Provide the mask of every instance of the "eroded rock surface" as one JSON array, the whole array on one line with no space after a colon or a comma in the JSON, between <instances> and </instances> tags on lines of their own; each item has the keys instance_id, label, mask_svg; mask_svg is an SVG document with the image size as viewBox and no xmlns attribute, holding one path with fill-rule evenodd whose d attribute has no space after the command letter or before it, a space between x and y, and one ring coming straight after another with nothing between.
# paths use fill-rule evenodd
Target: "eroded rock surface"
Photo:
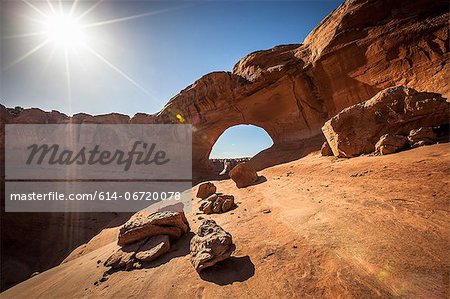
<instances>
[{"instance_id":1,"label":"eroded rock surface","mask_svg":"<svg viewBox=\"0 0 450 299\"><path fill-rule=\"evenodd\" d=\"M412 147L416 147L435 143L437 136L436 134L431 127L424 127L420 128L411 130L408 136L408 139Z\"/></svg>"},{"instance_id":2,"label":"eroded rock surface","mask_svg":"<svg viewBox=\"0 0 450 299\"><path fill-rule=\"evenodd\" d=\"M122 246L149 237L160 235L167 235L172 239L177 239L188 231L189 228L187 220L183 212L164 211L166 212L157 212L148 215L144 213L139 213L134 216L120 228L118 240L118 245Z\"/></svg>"},{"instance_id":3,"label":"eroded rock surface","mask_svg":"<svg viewBox=\"0 0 450 299\"><path fill-rule=\"evenodd\" d=\"M233 180L238 188L243 188L248 186L256 182L258 178L257 172L256 172L250 164L246 163L240 163L234 167L229 173L230 178Z\"/></svg>"},{"instance_id":4,"label":"eroded rock surface","mask_svg":"<svg viewBox=\"0 0 450 299\"><path fill-rule=\"evenodd\" d=\"M222 228L213 220L204 220L198 229L197 235L192 238L190 245L190 260L196 271L199 272L204 269L212 266L219 262L229 258L235 249L232 239L232 236Z\"/></svg>"},{"instance_id":5,"label":"eroded rock surface","mask_svg":"<svg viewBox=\"0 0 450 299\"><path fill-rule=\"evenodd\" d=\"M269 154L288 149L297 150L307 139L320 134L320 129L325 122L345 108L369 99L381 90L392 86L403 85L421 91L437 92L448 98L450 94L450 86L448 82L449 36L448 20L450 15L447 1L408 0L390 1L355 0L344 2L322 21L307 37L302 44L283 45L249 54L236 63L232 72L216 72L205 75L183 90L169 101L162 111L154 115L139 113L132 117L116 114L93 116L81 113L70 118L58 112L45 112L38 109L26 109L14 117L9 113L3 117L6 123L186 123L193 124L193 180L210 177L213 167L209 161L209 155L214 144L222 133L231 126L242 124L253 124L266 130L273 140L272 150L263 154ZM267 159L261 158L253 165L257 171L267 166ZM283 155L277 158L278 163L294 159L295 155Z\"/></svg>"},{"instance_id":6,"label":"eroded rock surface","mask_svg":"<svg viewBox=\"0 0 450 299\"><path fill-rule=\"evenodd\" d=\"M449 123L450 106L448 101L439 94L426 92L418 92L413 89L400 86L388 88L381 91L368 101L355 105L345 109L325 123L322 130L335 156L342 157L353 157L365 153L373 152L376 144L382 135L390 133L391 134L407 135L412 129L424 126L436 126Z\"/></svg>"},{"instance_id":7,"label":"eroded rock surface","mask_svg":"<svg viewBox=\"0 0 450 299\"><path fill-rule=\"evenodd\" d=\"M397 152L403 149L408 145L408 141L407 137L400 135L388 134L384 134L386 135L381 136L380 140L376 143L375 147L375 151L383 155L390 154Z\"/></svg>"}]
</instances>

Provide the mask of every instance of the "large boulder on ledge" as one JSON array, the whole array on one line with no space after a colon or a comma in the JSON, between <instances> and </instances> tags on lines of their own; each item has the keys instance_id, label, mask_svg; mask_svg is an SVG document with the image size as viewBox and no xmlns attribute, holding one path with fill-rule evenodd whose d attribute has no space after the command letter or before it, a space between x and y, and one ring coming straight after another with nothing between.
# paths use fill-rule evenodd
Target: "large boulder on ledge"
<instances>
[{"instance_id":1,"label":"large boulder on ledge","mask_svg":"<svg viewBox=\"0 0 450 299\"><path fill-rule=\"evenodd\" d=\"M352 157L375 151L375 145L382 135L390 133L391 134L406 135L413 129L423 127L431 127L449 123L449 102L439 94L428 92L419 92L413 89L401 86L397 86L382 90L369 100L352 106L343 110L324 124L322 130L335 156L342 157Z\"/></svg>"}]
</instances>

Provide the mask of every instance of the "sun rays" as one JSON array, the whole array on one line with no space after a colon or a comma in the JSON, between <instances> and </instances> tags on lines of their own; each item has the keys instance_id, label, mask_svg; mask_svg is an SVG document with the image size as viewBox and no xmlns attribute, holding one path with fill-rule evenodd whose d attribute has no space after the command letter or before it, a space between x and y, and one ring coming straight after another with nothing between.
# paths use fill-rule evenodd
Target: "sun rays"
<instances>
[{"instance_id":1,"label":"sun rays","mask_svg":"<svg viewBox=\"0 0 450 299\"><path fill-rule=\"evenodd\" d=\"M67 82L67 95L69 106L72 102L71 63L71 54L76 54L78 58L81 52L91 56L105 65L154 101L160 102L156 97L135 80L120 67L115 64L96 48L90 41L93 37L89 35L89 29L95 27L104 26L159 14L187 7L187 5L165 9L151 11L129 16L105 20L96 20L89 23L83 22L85 17L95 11L104 0L99 0L85 10L77 12L79 1L75 0L69 6L61 0L56 1L46 0L46 2L40 2L39 6L31 1L27 0L20 0L27 6L30 15L25 17L30 21L34 23L39 30L11 35L3 36L2 39L26 39L30 38L39 39L35 46L31 46L23 55L21 55L5 65L1 71L4 72L23 62L34 54L45 49L49 51L49 56L46 60L47 66L51 62L56 51L60 51L64 59L63 66L65 74L61 74ZM31 16L33 12L36 16Z\"/></svg>"}]
</instances>

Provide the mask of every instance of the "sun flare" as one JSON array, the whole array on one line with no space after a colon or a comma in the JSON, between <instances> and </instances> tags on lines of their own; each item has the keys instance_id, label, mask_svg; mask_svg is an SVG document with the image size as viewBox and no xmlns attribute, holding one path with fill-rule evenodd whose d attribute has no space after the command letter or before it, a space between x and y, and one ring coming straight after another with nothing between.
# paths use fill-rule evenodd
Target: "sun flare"
<instances>
[{"instance_id":1,"label":"sun flare","mask_svg":"<svg viewBox=\"0 0 450 299\"><path fill-rule=\"evenodd\" d=\"M106 26L112 24L131 21L136 19L155 15L184 7L183 6L167 9L144 12L139 14L111 19L103 20L96 20L92 13L106 0L98 0L88 7L80 10L80 0L69 0L65 1L59 0L36 1L20 0L28 10L26 19L30 22L36 25L37 31L29 31L7 36L8 39L21 39L34 38L38 37L36 45L32 46L21 55L2 68L0 71L6 71L29 58L33 56L36 52L47 50L50 55L47 61L47 65L53 59L54 53L58 52L63 53L64 60L62 62L65 69L65 76L67 80L67 90L69 103L71 100L71 85L71 68L77 65L74 61L81 59L85 63L93 63L92 57L101 62L155 101L160 100L137 82L128 74L105 56L102 52L98 50L95 35L89 29L95 27ZM84 18L91 13L91 21L87 22ZM84 0L84 5L88 2Z\"/></svg>"},{"instance_id":2,"label":"sun flare","mask_svg":"<svg viewBox=\"0 0 450 299\"><path fill-rule=\"evenodd\" d=\"M61 13L57 13L49 16L44 19L44 28L45 35L51 43L57 46L65 48L72 48L82 46L85 42L86 37L82 29L82 25L72 16Z\"/></svg>"}]
</instances>

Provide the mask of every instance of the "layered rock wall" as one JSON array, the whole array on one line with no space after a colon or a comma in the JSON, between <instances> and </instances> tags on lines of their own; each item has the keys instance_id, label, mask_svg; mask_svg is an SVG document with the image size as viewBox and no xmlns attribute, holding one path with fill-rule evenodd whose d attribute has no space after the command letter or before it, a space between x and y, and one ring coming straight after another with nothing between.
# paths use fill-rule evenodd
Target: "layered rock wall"
<instances>
[{"instance_id":1,"label":"layered rock wall","mask_svg":"<svg viewBox=\"0 0 450 299\"><path fill-rule=\"evenodd\" d=\"M58 123L63 122L86 123L189 123L193 125L193 170L195 179L207 178L212 172L212 166L209 161L209 155L214 144L222 133L228 128L240 124L251 124L264 128L272 138L275 145L266 154L283 149L295 150L301 148L305 140L318 134L324 122L345 108L369 99L379 91L387 87L401 85L421 91L437 92L448 98L450 94L448 81L449 37L448 21L449 15L447 1L424 1L353 0L344 2L328 16L308 35L303 44L285 45L247 55L236 64L232 72L214 72L204 76L172 98L157 115L138 114L131 118L117 114L94 116L79 113L70 118L57 112L45 112L35 109L25 109L16 118L2 112L4 122L23 123ZM265 168L264 158L260 154L256 169ZM284 162L280 156L275 162ZM284 155L289 158L296 155Z\"/></svg>"}]
</instances>

